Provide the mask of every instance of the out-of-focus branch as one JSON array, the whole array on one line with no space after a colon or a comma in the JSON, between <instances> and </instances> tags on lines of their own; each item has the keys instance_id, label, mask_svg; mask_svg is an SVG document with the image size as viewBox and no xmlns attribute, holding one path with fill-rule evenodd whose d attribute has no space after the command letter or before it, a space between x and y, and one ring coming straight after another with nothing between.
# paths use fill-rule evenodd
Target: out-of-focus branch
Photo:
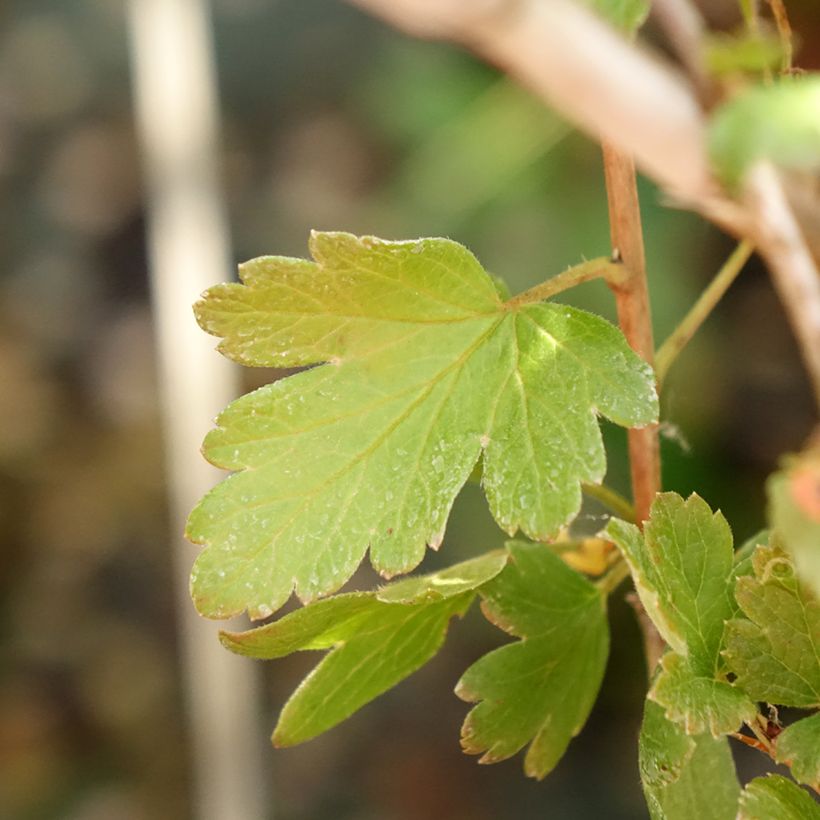
<instances>
[{"instance_id":1,"label":"out-of-focus branch","mask_svg":"<svg viewBox=\"0 0 820 820\"><path fill-rule=\"evenodd\" d=\"M711 83L705 69L703 57L703 38L705 30L705 23L697 7L689 0L653 0L651 14L663 30L667 41L685 67L704 102L709 102L711 95Z\"/></svg>"},{"instance_id":2,"label":"out-of-focus branch","mask_svg":"<svg viewBox=\"0 0 820 820\"><path fill-rule=\"evenodd\" d=\"M221 475L201 458L198 448L216 413L239 392L238 377L230 364L213 353L211 340L197 328L190 306L204 288L223 280L231 266L227 226L217 179L216 156L218 114L214 65L207 0L129 0L128 9L137 126L143 151L147 186L148 238L157 351L161 383L170 510L173 530L174 572L187 725L191 750L192 816L198 820L259 820L266 816L265 779L259 751L264 747L257 720L259 696L258 670L221 648L215 626L196 615L188 590L188 580L196 549L182 540L185 519L193 504Z\"/></svg>"},{"instance_id":3,"label":"out-of-focus branch","mask_svg":"<svg viewBox=\"0 0 820 820\"><path fill-rule=\"evenodd\" d=\"M529 85L564 115L588 131L634 153L641 165L681 196L688 197L712 190L703 149L703 122L698 105L683 79L667 66L633 47L590 13L567 0L550 0L549 4L532 0L351 0L358 5L417 35L461 41Z\"/></svg>"},{"instance_id":4,"label":"out-of-focus branch","mask_svg":"<svg viewBox=\"0 0 820 820\"><path fill-rule=\"evenodd\" d=\"M785 194L783 186L774 168L769 163L761 162L747 176L746 194L750 209L755 216L755 231L760 253L766 260L776 288L783 302L807 368L817 402L820 408L820 274Z\"/></svg>"},{"instance_id":5,"label":"out-of-focus branch","mask_svg":"<svg viewBox=\"0 0 820 820\"><path fill-rule=\"evenodd\" d=\"M605 140L627 154L634 156L638 166L677 200L704 213L734 233L744 233L746 226L741 209L722 196L710 173L705 147L705 122L697 97L683 75L655 56L627 41L593 14L571 0L349 0L410 32L422 36L450 39L465 44L533 90L569 120L599 140Z\"/></svg>"}]
</instances>

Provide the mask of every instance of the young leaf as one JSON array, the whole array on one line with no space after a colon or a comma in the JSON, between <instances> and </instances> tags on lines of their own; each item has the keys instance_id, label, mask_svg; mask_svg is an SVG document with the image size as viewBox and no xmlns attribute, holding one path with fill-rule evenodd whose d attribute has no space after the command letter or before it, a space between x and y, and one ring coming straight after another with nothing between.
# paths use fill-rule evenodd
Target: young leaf
<instances>
[{"instance_id":1,"label":"young leaf","mask_svg":"<svg viewBox=\"0 0 820 820\"><path fill-rule=\"evenodd\" d=\"M744 173L755 161L766 159L786 168L797 170L812 170L820 167L820 77L810 76L806 78L784 80L775 85L755 87L742 92L716 111L710 129L710 151L715 167L728 184L735 185L739 183Z\"/></svg>"},{"instance_id":2,"label":"young leaf","mask_svg":"<svg viewBox=\"0 0 820 820\"><path fill-rule=\"evenodd\" d=\"M641 602L663 638L673 650L662 658L661 670L648 696L666 708L667 717L682 724L690 735L709 731L715 736L733 731L744 721L754 718L756 708L747 696L723 679L722 672L725 665L720 654L724 637L725 621L737 612L731 592L738 569L735 565L731 533L723 515L712 512L706 503L695 494L685 501L675 493L664 493L656 498L643 534L633 525L612 518L606 533L620 548L630 566Z\"/></svg>"},{"instance_id":3,"label":"young leaf","mask_svg":"<svg viewBox=\"0 0 820 820\"><path fill-rule=\"evenodd\" d=\"M682 725L687 733L695 735L708 732L715 738L735 731L745 722L753 721L757 711L755 705L744 692L725 681L716 679L714 675L700 674L691 667L689 659L670 651L661 660L661 671L647 696L664 707L668 718Z\"/></svg>"},{"instance_id":4,"label":"young leaf","mask_svg":"<svg viewBox=\"0 0 820 820\"><path fill-rule=\"evenodd\" d=\"M769 515L773 526L782 538L785 546L792 555L800 579L820 598L820 449L815 448L793 458L785 469L771 476L767 483L769 502Z\"/></svg>"},{"instance_id":5,"label":"young leaf","mask_svg":"<svg viewBox=\"0 0 820 820\"><path fill-rule=\"evenodd\" d=\"M644 793L653 820L735 820L740 789L732 756L726 738L715 739L707 735L689 737L679 727L664 716L663 708L647 699L639 743L639 765Z\"/></svg>"},{"instance_id":6,"label":"young leaf","mask_svg":"<svg viewBox=\"0 0 820 820\"><path fill-rule=\"evenodd\" d=\"M467 702L479 702L466 717L462 731L462 746L467 753L482 754L481 762L488 763L509 758L529 743L523 767L528 775L541 779L554 768L573 736L580 731L592 707L603 676L609 641L604 598L598 589L542 545L510 543L511 562L493 581L481 588L482 608L490 621L521 640L492 651L470 667L457 685L456 693Z\"/></svg>"},{"instance_id":7,"label":"young leaf","mask_svg":"<svg viewBox=\"0 0 820 820\"><path fill-rule=\"evenodd\" d=\"M257 390L228 406L205 441L204 453L217 466L238 471L208 494L190 515L186 535L205 546L192 573L192 594L201 614L223 618L247 609L252 618L265 617L284 603L294 587L303 601L337 590L353 573L369 545L372 564L387 576L411 570L422 559L426 544L439 546L452 502L483 452L483 482L495 520L511 534L519 528L536 540L552 535L580 509L580 481L600 482L606 462L595 413L627 426L647 424L657 416L657 402L651 370L631 351L618 330L599 317L563 305L502 303L489 276L465 248L444 238L395 243L337 233L313 233L310 245L315 262L277 257L260 258L241 267L243 283L210 288L195 310L204 329L222 338L220 350L243 364L287 366L327 363Z\"/></svg>"},{"instance_id":8,"label":"young leaf","mask_svg":"<svg viewBox=\"0 0 820 820\"><path fill-rule=\"evenodd\" d=\"M820 820L820 808L804 790L782 776L771 774L765 777L756 778L749 783L741 794L737 820Z\"/></svg>"},{"instance_id":9,"label":"young leaf","mask_svg":"<svg viewBox=\"0 0 820 820\"><path fill-rule=\"evenodd\" d=\"M720 650L725 620L734 613L735 608L731 593L734 564L731 531L721 512L713 513L705 502L695 494L685 501L675 493L663 493L655 499L643 536L636 526L614 519L610 520L606 533L620 548L630 566L641 601L664 639L675 652L687 657L694 672L712 677L720 666Z\"/></svg>"},{"instance_id":10,"label":"young leaf","mask_svg":"<svg viewBox=\"0 0 820 820\"><path fill-rule=\"evenodd\" d=\"M820 604L800 589L788 556L780 548L760 546L753 556L754 577L745 576L738 579L735 593L738 603L748 620L734 619L728 622L725 657L729 667L737 676L737 684L755 700L784 705L808 708L820 705Z\"/></svg>"},{"instance_id":11,"label":"young leaf","mask_svg":"<svg viewBox=\"0 0 820 820\"><path fill-rule=\"evenodd\" d=\"M806 784L820 792L820 712L808 717L797 721L786 728L776 739L776 761L790 766L793 777L800 782Z\"/></svg>"},{"instance_id":12,"label":"young leaf","mask_svg":"<svg viewBox=\"0 0 820 820\"><path fill-rule=\"evenodd\" d=\"M498 551L459 564L436 573L409 579L383 587L375 593L349 593L317 601L267 625L241 633L221 632L222 644L236 653L263 659L279 658L300 650L333 649L303 682L283 709L274 736L276 745L287 746L305 741L331 728L420 667L436 653L444 639L450 617L464 613L474 598L475 590L499 573L506 562L507 553Z\"/></svg>"}]
</instances>

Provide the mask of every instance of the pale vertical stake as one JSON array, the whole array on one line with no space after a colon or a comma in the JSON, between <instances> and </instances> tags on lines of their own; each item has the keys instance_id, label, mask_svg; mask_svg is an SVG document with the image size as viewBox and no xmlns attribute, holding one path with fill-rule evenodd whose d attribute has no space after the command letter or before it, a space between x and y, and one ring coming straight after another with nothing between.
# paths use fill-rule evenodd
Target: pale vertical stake
<instances>
[{"instance_id":1,"label":"pale vertical stake","mask_svg":"<svg viewBox=\"0 0 820 820\"><path fill-rule=\"evenodd\" d=\"M213 343L196 325L190 307L203 289L229 277L231 269L228 231L218 184L217 161L218 106L209 15L206 0L129 0L128 8L136 118L144 156L151 281L163 409L184 689L192 754L193 807L196 820L259 820L267 815L259 728L257 671L252 663L228 654L217 641L217 626L196 615L188 593L188 577L197 550L181 538L185 520L194 503L221 476L200 457L199 446L216 413L238 393L238 380L233 366L215 353Z\"/></svg>"}]
</instances>

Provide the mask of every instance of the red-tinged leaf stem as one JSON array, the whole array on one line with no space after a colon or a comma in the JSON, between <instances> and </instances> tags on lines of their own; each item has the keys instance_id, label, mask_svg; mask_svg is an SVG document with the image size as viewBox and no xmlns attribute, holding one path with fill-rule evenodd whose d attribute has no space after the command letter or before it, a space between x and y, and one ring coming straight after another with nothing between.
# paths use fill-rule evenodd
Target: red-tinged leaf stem
<instances>
[{"instance_id":1,"label":"red-tinged leaf stem","mask_svg":"<svg viewBox=\"0 0 820 820\"><path fill-rule=\"evenodd\" d=\"M643 236L634 160L611 144L603 141L602 145L610 224L610 233L614 258L622 260L629 275L625 282L611 287L615 295L620 327L632 349L652 366L654 358L654 346L647 281ZM649 517L651 504L661 488L660 456L658 432L658 424L628 431L629 460L636 522L640 528ZM646 653L647 671L650 678L661 655L663 642L655 626L648 617L639 618Z\"/></svg>"},{"instance_id":2,"label":"red-tinged leaf stem","mask_svg":"<svg viewBox=\"0 0 820 820\"><path fill-rule=\"evenodd\" d=\"M628 274L621 283L609 284L615 295L619 324L628 342L635 352L652 366L654 358L654 347L646 273L644 246L634 161L612 145L605 142L603 146L604 169L607 192L613 258L622 260ZM648 518L651 505L661 486L659 445L657 424L629 430L628 438L631 478L636 520L639 526Z\"/></svg>"},{"instance_id":3,"label":"red-tinged leaf stem","mask_svg":"<svg viewBox=\"0 0 820 820\"><path fill-rule=\"evenodd\" d=\"M743 240L737 247L680 323L660 347L655 356L655 369L659 385L662 385L669 370L679 354L693 337L734 281L754 251L754 246L749 240Z\"/></svg>"}]
</instances>

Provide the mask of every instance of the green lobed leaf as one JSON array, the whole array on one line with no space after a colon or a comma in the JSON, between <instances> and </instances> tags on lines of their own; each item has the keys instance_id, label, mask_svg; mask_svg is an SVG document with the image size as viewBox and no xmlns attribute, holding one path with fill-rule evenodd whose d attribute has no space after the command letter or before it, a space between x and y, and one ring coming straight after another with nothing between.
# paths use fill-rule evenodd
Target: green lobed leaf
<instances>
[{"instance_id":1,"label":"green lobed leaf","mask_svg":"<svg viewBox=\"0 0 820 820\"><path fill-rule=\"evenodd\" d=\"M639 764L642 784L652 820L735 820L740 789L731 752L726 738L715 739L708 735L689 737L674 723L666 718L662 707L647 699L639 742Z\"/></svg>"},{"instance_id":2,"label":"green lobed leaf","mask_svg":"<svg viewBox=\"0 0 820 820\"><path fill-rule=\"evenodd\" d=\"M290 746L307 740L331 728L420 667L434 655L443 642L450 619L465 612L474 598L475 590L498 574L506 563L507 553L497 551L432 574L409 579L382 588L376 592L344 594L314 602L267 625L241 633L221 632L222 645L239 654L264 659L278 658L302 650L332 650L305 679L284 707L274 734L274 742L280 746Z\"/></svg>"},{"instance_id":3,"label":"green lobed leaf","mask_svg":"<svg viewBox=\"0 0 820 820\"><path fill-rule=\"evenodd\" d=\"M728 621L725 655L728 666L737 677L736 683L756 700L783 705L808 708L820 705L820 603L802 591L794 574L794 568L786 553L778 547L760 547L756 551L753 558L754 575L738 578L735 594L742 611L749 620L735 619Z\"/></svg>"},{"instance_id":4,"label":"green lobed leaf","mask_svg":"<svg viewBox=\"0 0 820 820\"><path fill-rule=\"evenodd\" d=\"M767 483L769 503L769 516L773 526L781 537L786 548L792 555L800 579L820 599L820 450L815 448L801 455L790 459L785 469L771 476Z\"/></svg>"},{"instance_id":5,"label":"green lobed leaf","mask_svg":"<svg viewBox=\"0 0 820 820\"><path fill-rule=\"evenodd\" d=\"M721 513L714 513L703 500L694 494L685 500L672 492L656 496L642 534L635 526L616 519L610 521L605 533L619 546L629 564L642 604L663 638L673 651L665 655L649 696L665 708L667 717L682 724L688 734L710 733L716 736L736 730L743 721L755 717L755 706L744 693L727 682L723 673L725 664L721 656L726 620L736 614L737 606L731 594L735 577L744 567L742 560L736 565L730 528Z\"/></svg>"},{"instance_id":6,"label":"green lobed leaf","mask_svg":"<svg viewBox=\"0 0 820 820\"><path fill-rule=\"evenodd\" d=\"M686 501L673 492L657 495L642 535L638 527L612 518L605 532L620 548L630 566L641 602L663 638L675 652L687 657L693 672L712 677L721 667L720 652L725 620L734 614L735 606L731 592L735 569L731 530L721 512L713 513L705 501L693 493Z\"/></svg>"},{"instance_id":7,"label":"green lobed leaf","mask_svg":"<svg viewBox=\"0 0 820 820\"><path fill-rule=\"evenodd\" d=\"M696 735L708 732L715 738L736 731L743 723L753 721L758 710L744 691L723 680L716 679L713 675L700 674L692 668L687 658L670 651L661 660L660 667L661 671L647 696L664 707L666 716L681 725L688 734Z\"/></svg>"},{"instance_id":8,"label":"green lobed leaf","mask_svg":"<svg viewBox=\"0 0 820 820\"><path fill-rule=\"evenodd\" d=\"M793 777L800 782L808 785L820 792L820 712L797 721L786 728L776 739L776 761L790 766Z\"/></svg>"},{"instance_id":9,"label":"green lobed leaf","mask_svg":"<svg viewBox=\"0 0 820 820\"><path fill-rule=\"evenodd\" d=\"M529 743L524 763L526 774L541 779L553 769L571 740L582 729L594 702L603 676L608 650L609 637L604 597L598 589L542 545L510 543L511 563L492 581L480 589L483 610L490 621L521 640L492 651L470 666L457 685L456 694L466 701L479 703L469 712L462 729L462 746L467 753L482 754L481 762L490 763L509 758Z\"/></svg>"},{"instance_id":10,"label":"green lobed leaf","mask_svg":"<svg viewBox=\"0 0 820 820\"><path fill-rule=\"evenodd\" d=\"M645 22L649 14L650 4L649 0L584 0L587 4L617 27L627 32L634 32Z\"/></svg>"},{"instance_id":11,"label":"green lobed leaf","mask_svg":"<svg viewBox=\"0 0 820 820\"><path fill-rule=\"evenodd\" d=\"M195 309L202 328L222 338L219 350L244 365L301 366L327 362L241 397L222 413L204 445L205 456L220 468L238 471L204 497L188 518L187 538L205 546L192 572L192 595L199 611L209 617L227 617L247 609L252 618L266 617L283 604L294 588L304 602L336 590L353 574L369 545L372 564L387 577L411 570L422 559L426 544L440 545L452 501L483 454L483 485L494 517L511 534L519 528L535 540L549 537L576 515L581 503L580 482L600 482L606 467L596 412L626 427L647 424L658 415L652 370L631 351L619 331L602 318L560 304L503 304L493 283L473 255L457 243L440 238L398 243L340 233L313 233L310 245L315 262L278 257L260 258L240 267L243 284L220 285L207 291Z\"/></svg>"},{"instance_id":12,"label":"green lobed leaf","mask_svg":"<svg viewBox=\"0 0 820 820\"><path fill-rule=\"evenodd\" d=\"M769 774L765 777L756 778L749 783L741 794L737 820L820 820L820 807L804 790L782 776Z\"/></svg>"},{"instance_id":13,"label":"green lobed leaf","mask_svg":"<svg viewBox=\"0 0 820 820\"><path fill-rule=\"evenodd\" d=\"M713 163L724 180L731 185L738 184L746 170L758 160L769 160L783 167L795 170L813 171L820 167L820 76L810 75L806 77L785 79L774 85L753 87L742 92L718 109L713 117L709 133L709 147Z\"/></svg>"}]
</instances>

